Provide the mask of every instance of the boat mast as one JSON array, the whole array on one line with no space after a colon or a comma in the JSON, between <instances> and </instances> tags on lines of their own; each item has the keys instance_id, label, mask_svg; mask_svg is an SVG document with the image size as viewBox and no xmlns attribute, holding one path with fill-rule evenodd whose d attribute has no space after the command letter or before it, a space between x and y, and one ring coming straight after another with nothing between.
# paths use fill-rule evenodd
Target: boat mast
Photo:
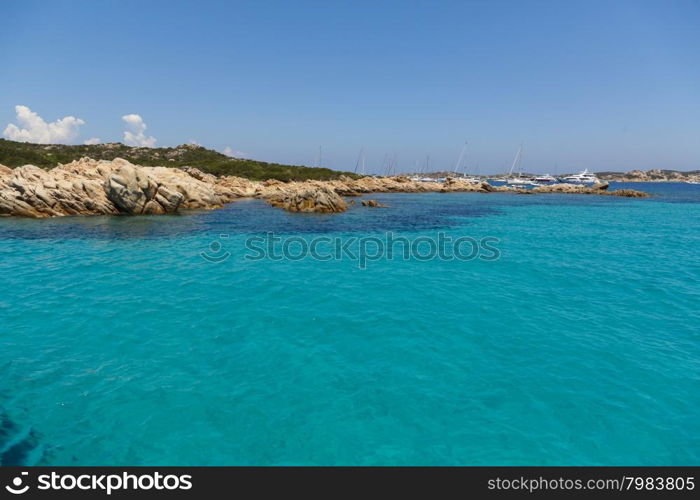
<instances>
[{"instance_id":1,"label":"boat mast","mask_svg":"<svg viewBox=\"0 0 700 500\"><path fill-rule=\"evenodd\" d=\"M362 163L364 168L363 156L364 152L363 153L363 148L361 148L356 164L354 172L356 175L358 172L358 166L359 168L361 161Z\"/></svg>"},{"instance_id":2,"label":"boat mast","mask_svg":"<svg viewBox=\"0 0 700 500\"><path fill-rule=\"evenodd\" d=\"M512 165L508 174L508 178L512 177L513 172L517 165L519 167L520 162L522 153L522 144L521 144L514 158Z\"/></svg>"},{"instance_id":3,"label":"boat mast","mask_svg":"<svg viewBox=\"0 0 700 500\"><path fill-rule=\"evenodd\" d=\"M382 162L382 170L384 171L384 175L387 176L388 176L388 154L385 153L385 155Z\"/></svg>"},{"instance_id":4,"label":"boat mast","mask_svg":"<svg viewBox=\"0 0 700 500\"><path fill-rule=\"evenodd\" d=\"M462 161L467 147L467 141L465 141L464 145L461 151L456 164L455 166L454 173L455 177L456 177L461 166Z\"/></svg>"}]
</instances>

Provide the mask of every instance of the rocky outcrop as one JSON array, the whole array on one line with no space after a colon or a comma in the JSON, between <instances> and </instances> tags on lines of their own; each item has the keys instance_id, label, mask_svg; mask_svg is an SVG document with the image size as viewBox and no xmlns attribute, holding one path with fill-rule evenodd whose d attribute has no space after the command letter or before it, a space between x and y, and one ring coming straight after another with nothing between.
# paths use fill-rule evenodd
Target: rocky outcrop
<instances>
[{"instance_id":1,"label":"rocky outcrop","mask_svg":"<svg viewBox=\"0 0 700 500\"><path fill-rule=\"evenodd\" d=\"M533 194L544 193L586 194L605 195L629 197L648 197L649 195L643 192L629 189L609 190L609 185L606 181L605 183L597 184L591 186L578 184L573 184L563 183L536 187L531 190L518 190L518 192L526 191Z\"/></svg>"},{"instance_id":2,"label":"rocky outcrop","mask_svg":"<svg viewBox=\"0 0 700 500\"><path fill-rule=\"evenodd\" d=\"M16 168L9 173L0 176L0 215L17 215L31 217L48 217L66 215L84 215L117 214L118 210L107 197L103 185L103 179L77 176L68 171L57 169L46 171L34 166L29 165Z\"/></svg>"},{"instance_id":3,"label":"rocky outcrop","mask_svg":"<svg viewBox=\"0 0 700 500\"><path fill-rule=\"evenodd\" d=\"M221 207L224 203L230 201L231 197L217 194L216 185L196 178L182 170L162 167L139 167L121 159L110 161L97 161L84 158L47 171L30 165L19 167L9 172L0 171L0 215L18 215L32 217L47 217L73 215L85 215L126 214L130 215L174 213L182 208L192 209L196 208L209 209Z\"/></svg>"},{"instance_id":4,"label":"rocky outcrop","mask_svg":"<svg viewBox=\"0 0 700 500\"><path fill-rule=\"evenodd\" d=\"M347 210L347 204L334 190L328 187L322 186L308 187L304 186L294 190L286 190L267 198L267 200L272 206L279 207L292 212L301 212L332 213L343 212Z\"/></svg>"},{"instance_id":5,"label":"rocky outcrop","mask_svg":"<svg viewBox=\"0 0 700 500\"><path fill-rule=\"evenodd\" d=\"M649 194L641 191L629 189L617 189L619 190L608 191L600 194L605 194L613 196L629 197L642 198L649 197Z\"/></svg>"},{"instance_id":6,"label":"rocky outcrop","mask_svg":"<svg viewBox=\"0 0 700 500\"><path fill-rule=\"evenodd\" d=\"M492 186L486 182L471 182L467 180L458 178L450 178L448 177L442 185L442 192L490 192L494 190Z\"/></svg>"},{"instance_id":7,"label":"rocky outcrop","mask_svg":"<svg viewBox=\"0 0 700 500\"><path fill-rule=\"evenodd\" d=\"M598 194L608 189L609 185L607 182L605 183L590 185L580 184L560 183L535 187L531 191L535 193L560 193L583 194L589 194L593 193Z\"/></svg>"},{"instance_id":8,"label":"rocky outcrop","mask_svg":"<svg viewBox=\"0 0 700 500\"><path fill-rule=\"evenodd\" d=\"M183 194L172 191L157 182L142 169L138 169L132 165L122 165L105 180L105 189L108 199L113 202L120 212L131 215L175 213L183 200Z\"/></svg>"},{"instance_id":9,"label":"rocky outcrop","mask_svg":"<svg viewBox=\"0 0 700 500\"><path fill-rule=\"evenodd\" d=\"M379 202L375 200L364 200L361 202L362 206L371 207L387 207L387 205Z\"/></svg>"},{"instance_id":10,"label":"rocky outcrop","mask_svg":"<svg viewBox=\"0 0 700 500\"><path fill-rule=\"evenodd\" d=\"M488 192L493 191L493 187L485 182L474 183L463 179L455 178L447 178L445 183L416 181L404 176L382 177L365 177L357 179L353 179L343 175L339 180L329 181L322 183L330 186L343 196L353 196L370 193L389 193L394 192L399 193L444 192Z\"/></svg>"},{"instance_id":11,"label":"rocky outcrop","mask_svg":"<svg viewBox=\"0 0 700 500\"><path fill-rule=\"evenodd\" d=\"M700 182L700 171L692 171L688 172L672 170L652 169L647 171L637 170L632 170L624 173L616 172L605 172L597 174L599 178L612 181L625 182Z\"/></svg>"},{"instance_id":12,"label":"rocky outcrop","mask_svg":"<svg viewBox=\"0 0 700 500\"><path fill-rule=\"evenodd\" d=\"M254 197L258 188L258 183L244 178L229 176L228 177L214 178L214 183L215 189L220 196L229 197Z\"/></svg>"}]
</instances>

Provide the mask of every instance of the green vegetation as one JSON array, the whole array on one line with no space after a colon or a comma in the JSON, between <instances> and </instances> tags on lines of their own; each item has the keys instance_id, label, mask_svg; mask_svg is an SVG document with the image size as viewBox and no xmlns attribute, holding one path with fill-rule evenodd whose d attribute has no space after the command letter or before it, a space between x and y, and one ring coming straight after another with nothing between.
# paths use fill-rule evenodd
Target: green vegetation
<instances>
[{"instance_id":1,"label":"green vegetation","mask_svg":"<svg viewBox=\"0 0 700 500\"><path fill-rule=\"evenodd\" d=\"M111 160L118 158L123 158L137 165L175 167L191 166L215 175L232 175L257 180L275 179L283 181L298 180L325 180L336 179L342 175L355 176L351 173L322 168L286 165L246 159L231 158L221 153L191 144L182 145L172 148L147 148L131 147L118 143L112 143L92 145L46 145L11 141L0 139L0 163L9 167L16 167L29 164L48 169L55 167L59 163L68 163L86 156L95 159Z\"/></svg>"}]
</instances>

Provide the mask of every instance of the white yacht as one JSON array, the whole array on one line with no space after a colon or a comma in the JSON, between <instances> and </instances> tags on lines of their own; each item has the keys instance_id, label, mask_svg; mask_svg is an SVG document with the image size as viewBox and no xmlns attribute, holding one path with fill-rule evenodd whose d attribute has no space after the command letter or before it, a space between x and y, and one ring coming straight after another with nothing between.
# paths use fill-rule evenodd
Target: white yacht
<instances>
[{"instance_id":1,"label":"white yacht","mask_svg":"<svg viewBox=\"0 0 700 500\"><path fill-rule=\"evenodd\" d=\"M589 172L587 168L585 170L579 173L564 177L560 180L567 183L590 184L595 184L600 183L600 181L595 174Z\"/></svg>"},{"instance_id":2,"label":"white yacht","mask_svg":"<svg viewBox=\"0 0 700 500\"><path fill-rule=\"evenodd\" d=\"M556 182L556 178L549 174L545 174L541 175L536 175L533 180L539 183L545 183Z\"/></svg>"},{"instance_id":3,"label":"white yacht","mask_svg":"<svg viewBox=\"0 0 700 500\"><path fill-rule=\"evenodd\" d=\"M482 180L476 177L472 177L466 176L461 179L469 183L476 184L481 183L482 181Z\"/></svg>"},{"instance_id":4,"label":"white yacht","mask_svg":"<svg viewBox=\"0 0 700 500\"><path fill-rule=\"evenodd\" d=\"M525 178L517 177L513 177L506 180L507 185L526 186L533 185L533 182Z\"/></svg>"}]
</instances>

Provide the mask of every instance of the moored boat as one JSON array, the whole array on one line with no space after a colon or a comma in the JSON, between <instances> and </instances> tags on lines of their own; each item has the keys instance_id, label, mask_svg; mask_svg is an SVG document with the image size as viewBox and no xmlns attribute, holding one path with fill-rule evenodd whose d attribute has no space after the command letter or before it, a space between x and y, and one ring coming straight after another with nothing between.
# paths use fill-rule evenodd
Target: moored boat
<instances>
[{"instance_id":1,"label":"moored boat","mask_svg":"<svg viewBox=\"0 0 700 500\"><path fill-rule=\"evenodd\" d=\"M584 169L583 171L577 174L574 174L561 178L561 181L566 183L581 184L597 184L601 182L596 175L588 171L588 169Z\"/></svg>"},{"instance_id":2,"label":"moored boat","mask_svg":"<svg viewBox=\"0 0 700 500\"><path fill-rule=\"evenodd\" d=\"M536 175L533 179L535 181L539 183L552 183L557 181L557 179L553 176L547 173L547 174Z\"/></svg>"}]
</instances>

